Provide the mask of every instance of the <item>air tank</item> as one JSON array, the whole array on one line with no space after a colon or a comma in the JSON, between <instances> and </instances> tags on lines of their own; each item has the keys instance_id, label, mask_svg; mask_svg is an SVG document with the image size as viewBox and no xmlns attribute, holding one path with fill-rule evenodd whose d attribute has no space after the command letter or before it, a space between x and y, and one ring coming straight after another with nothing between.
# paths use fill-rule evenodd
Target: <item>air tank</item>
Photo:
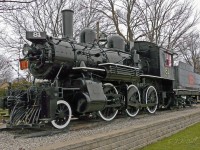
<instances>
[{"instance_id":1,"label":"air tank","mask_svg":"<svg viewBox=\"0 0 200 150\"><path fill-rule=\"evenodd\" d=\"M94 43L94 42L96 39L96 33L93 29L87 28L86 28L82 30L80 34L80 43L85 43L90 44Z\"/></svg>"},{"instance_id":2,"label":"air tank","mask_svg":"<svg viewBox=\"0 0 200 150\"><path fill-rule=\"evenodd\" d=\"M108 46L107 44L108 48L111 48L120 50L124 51L125 49L125 44L124 39L120 36L116 34L113 35L108 37Z\"/></svg>"}]
</instances>

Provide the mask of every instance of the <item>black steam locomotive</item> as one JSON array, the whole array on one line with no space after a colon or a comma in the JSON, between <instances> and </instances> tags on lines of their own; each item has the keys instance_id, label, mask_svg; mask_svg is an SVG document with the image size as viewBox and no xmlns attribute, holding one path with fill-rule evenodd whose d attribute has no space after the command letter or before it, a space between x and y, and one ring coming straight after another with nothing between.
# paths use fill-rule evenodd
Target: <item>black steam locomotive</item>
<instances>
[{"instance_id":1,"label":"black steam locomotive","mask_svg":"<svg viewBox=\"0 0 200 150\"><path fill-rule=\"evenodd\" d=\"M25 44L23 49L24 57L29 62L28 66L31 73L36 79L42 79L46 81L38 84L34 84L26 90L21 91L16 94L10 93L5 100L4 105L10 109L10 118L7 126L13 127L20 125L40 125L50 122L55 128L62 129L68 125L72 116L79 118L83 116L94 114L106 121L112 121L119 112L125 112L128 116L133 117L137 115L140 109L145 109L150 113L154 113L158 108L168 108L174 106L181 106L190 105L199 94L199 87L196 79L200 79L199 75L193 73L192 69L187 69L186 65L183 63L176 67L173 66L173 51L163 49L152 43L141 41L125 43L123 39L118 35L112 35L107 38L101 36L97 41L96 34L93 30L88 28L83 30L80 34L80 42L78 43L72 39L73 31L73 10L62 10L63 22L63 38L55 38L47 36L45 32L27 32L26 38L33 44L29 45Z\"/></svg>"}]
</instances>

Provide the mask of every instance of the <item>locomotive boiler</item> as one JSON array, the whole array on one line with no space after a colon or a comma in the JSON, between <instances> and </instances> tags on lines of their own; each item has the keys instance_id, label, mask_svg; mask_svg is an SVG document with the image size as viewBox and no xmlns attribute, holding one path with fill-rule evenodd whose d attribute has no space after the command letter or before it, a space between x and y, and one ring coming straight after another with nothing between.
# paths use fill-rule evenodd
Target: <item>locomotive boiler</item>
<instances>
[{"instance_id":1,"label":"locomotive boiler","mask_svg":"<svg viewBox=\"0 0 200 150\"><path fill-rule=\"evenodd\" d=\"M162 107L166 108L173 104L173 99L175 96L173 89L174 74L173 61L173 52L163 49L152 43L142 41L138 42L131 42L125 43L122 37L116 34L111 35L107 38L97 38L94 30L87 28L82 30L80 34L80 43L73 40L73 10L62 10L63 22L63 38L58 38L50 37L44 32L27 32L26 37L31 43L31 45L25 44L23 50L24 57L28 62L28 68L33 77L45 81L40 83L35 83L25 90L16 91L8 90L8 95L4 100L4 106L10 109L10 118L8 124L9 127L43 125L50 122L55 128L62 129L67 127L72 117L80 118L83 116L97 116L106 121L112 121L120 111L123 115L124 111L129 117L135 117L141 108L146 108L149 113L155 113L158 107Z\"/></svg>"}]
</instances>

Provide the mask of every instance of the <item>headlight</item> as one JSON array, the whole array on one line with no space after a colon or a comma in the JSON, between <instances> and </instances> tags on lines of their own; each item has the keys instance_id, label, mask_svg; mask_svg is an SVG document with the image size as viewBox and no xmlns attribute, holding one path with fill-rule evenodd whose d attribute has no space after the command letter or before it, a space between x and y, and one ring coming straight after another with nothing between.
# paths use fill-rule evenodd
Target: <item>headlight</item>
<instances>
[{"instance_id":1,"label":"headlight","mask_svg":"<svg viewBox=\"0 0 200 150\"><path fill-rule=\"evenodd\" d=\"M27 55L29 51L30 49L31 51L31 47L27 44L24 44L22 51L23 55L26 56L27 56Z\"/></svg>"}]
</instances>

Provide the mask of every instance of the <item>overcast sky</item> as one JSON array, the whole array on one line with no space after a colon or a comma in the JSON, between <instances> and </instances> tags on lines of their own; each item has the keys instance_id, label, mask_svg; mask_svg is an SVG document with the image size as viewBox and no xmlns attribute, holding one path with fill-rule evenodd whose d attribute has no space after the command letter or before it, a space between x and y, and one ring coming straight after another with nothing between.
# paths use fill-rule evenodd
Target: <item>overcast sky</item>
<instances>
[{"instance_id":1,"label":"overcast sky","mask_svg":"<svg viewBox=\"0 0 200 150\"><path fill-rule=\"evenodd\" d=\"M200 0L194 0L195 5L194 5L199 12L200 12Z\"/></svg>"},{"instance_id":2,"label":"overcast sky","mask_svg":"<svg viewBox=\"0 0 200 150\"><path fill-rule=\"evenodd\" d=\"M200 0L194 0L194 6L196 10L200 13ZM200 31L200 23L196 26L199 31Z\"/></svg>"}]
</instances>

